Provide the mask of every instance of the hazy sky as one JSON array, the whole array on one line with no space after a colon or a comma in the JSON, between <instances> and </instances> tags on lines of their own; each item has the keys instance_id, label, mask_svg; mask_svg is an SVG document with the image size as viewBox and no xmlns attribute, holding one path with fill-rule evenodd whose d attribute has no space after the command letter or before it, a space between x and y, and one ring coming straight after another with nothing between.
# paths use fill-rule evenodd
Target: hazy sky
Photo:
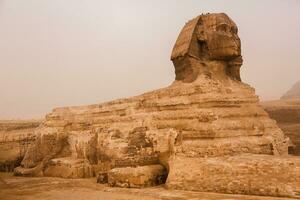
<instances>
[{"instance_id":1,"label":"hazy sky","mask_svg":"<svg viewBox=\"0 0 300 200\"><path fill-rule=\"evenodd\" d=\"M237 23L242 44L242 52L244 59L244 64L241 72L243 81L248 83L255 87L258 95L264 100L277 99L297 81L300 80L300 0L244 0L240 1L226 0L97 0L0 0L0 118L28 118L41 117L48 113L55 107L74 105L94 104L122 97L136 95L146 91L166 86L174 80L174 69L170 59L171 50L182 27L188 20L202 13L213 12L225 12Z\"/></svg>"}]
</instances>

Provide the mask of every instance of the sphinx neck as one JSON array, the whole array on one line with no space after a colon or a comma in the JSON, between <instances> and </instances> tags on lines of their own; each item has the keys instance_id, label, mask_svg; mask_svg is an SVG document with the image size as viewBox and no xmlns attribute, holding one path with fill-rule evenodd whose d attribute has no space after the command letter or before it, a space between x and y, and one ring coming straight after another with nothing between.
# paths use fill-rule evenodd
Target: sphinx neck
<instances>
[{"instance_id":1,"label":"sphinx neck","mask_svg":"<svg viewBox=\"0 0 300 200\"><path fill-rule=\"evenodd\" d=\"M175 68L176 77L176 81L181 81L187 83L191 83L195 81L201 76L205 76L209 78L222 81L226 81L230 79L239 80L235 78L233 78L232 71L231 69L233 69L231 65L229 65L229 62L220 60L202 60L194 57L188 56L187 57L183 57L179 59L173 60L173 61ZM239 78L239 70L238 72L238 76Z\"/></svg>"}]
</instances>

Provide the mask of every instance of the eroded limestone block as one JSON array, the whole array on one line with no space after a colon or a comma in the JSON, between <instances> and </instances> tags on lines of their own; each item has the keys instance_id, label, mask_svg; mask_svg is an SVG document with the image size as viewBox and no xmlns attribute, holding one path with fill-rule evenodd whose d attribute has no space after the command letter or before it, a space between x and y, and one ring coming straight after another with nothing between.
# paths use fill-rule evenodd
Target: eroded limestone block
<instances>
[{"instance_id":1,"label":"eroded limestone block","mask_svg":"<svg viewBox=\"0 0 300 200\"><path fill-rule=\"evenodd\" d=\"M35 128L39 126L41 122L40 120L0 120L0 171L8 172L12 172L16 166L17 168L23 159L26 152L31 143L32 143L36 140Z\"/></svg>"},{"instance_id":2,"label":"eroded limestone block","mask_svg":"<svg viewBox=\"0 0 300 200\"><path fill-rule=\"evenodd\" d=\"M15 168L14 171L14 175L17 176L34 176L39 177L44 176L43 171L43 167L42 163L41 163L36 166L31 168L25 168L21 166Z\"/></svg>"},{"instance_id":3,"label":"eroded limestone block","mask_svg":"<svg viewBox=\"0 0 300 200\"><path fill-rule=\"evenodd\" d=\"M132 188L141 188L143 187L159 185L164 183L167 175L167 172L165 168L161 165L150 165L146 166L133 167L119 168L115 168L111 170L108 174L108 184L111 186L123 187Z\"/></svg>"},{"instance_id":4,"label":"eroded limestone block","mask_svg":"<svg viewBox=\"0 0 300 200\"><path fill-rule=\"evenodd\" d=\"M168 188L174 189L198 191L215 192L236 194L240 194L272 196L295 197L299 195L300 187L300 157L295 157L291 156L287 157L262 155L244 154L236 156L229 156L210 158L198 158L174 157L170 164L170 170L166 184Z\"/></svg>"},{"instance_id":5,"label":"eroded limestone block","mask_svg":"<svg viewBox=\"0 0 300 200\"><path fill-rule=\"evenodd\" d=\"M53 159L49 161L45 167L44 174L44 176L67 178L88 178L93 177L93 174L92 167L88 161L83 159L82 160L78 159L68 158L56 158L58 159Z\"/></svg>"}]
</instances>

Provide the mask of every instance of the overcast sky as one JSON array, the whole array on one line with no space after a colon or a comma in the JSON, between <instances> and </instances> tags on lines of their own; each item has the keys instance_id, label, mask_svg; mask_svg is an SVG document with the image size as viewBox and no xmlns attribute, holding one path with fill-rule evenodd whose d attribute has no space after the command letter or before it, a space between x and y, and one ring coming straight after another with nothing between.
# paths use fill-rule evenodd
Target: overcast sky
<instances>
[{"instance_id":1,"label":"overcast sky","mask_svg":"<svg viewBox=\"0 0 300 200\"><path fill-rule=\"evenodd\" d=\"M243 81L252 85L262 100L277 99L297 81L300 80L300 1L294 0L245 0L241 1L225 0L95 0L0 0L0 118L34 118L41 117L50 112L54 107L100 103L117 98L130 96L169 85L174 79L174 68L170 60L171 50L182 27L188 20L202 13L213 12L225 12L237 23L242 44L242 52L244 59L241 74Z\"/></svg>"}]
</instances>

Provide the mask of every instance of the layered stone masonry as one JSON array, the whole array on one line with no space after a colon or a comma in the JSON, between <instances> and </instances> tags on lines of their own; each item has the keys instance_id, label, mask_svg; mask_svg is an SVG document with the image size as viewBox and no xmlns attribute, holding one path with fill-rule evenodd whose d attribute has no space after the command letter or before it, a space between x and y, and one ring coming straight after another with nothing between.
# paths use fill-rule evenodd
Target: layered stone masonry
<instances>
[{"instance_id":1,"label":"layered stone masonry","mask_svg":"<svg viewBox=\"0 0 300 200\"><path fill-rule=\"evenodd\" d=\"M40 122L39 120L0 120L0 171L8 172L12 172L15 167L19 166L30 144L34 142L37 136L34 134L34 130L39 126Z\"/></svg>"}]
</instances>

